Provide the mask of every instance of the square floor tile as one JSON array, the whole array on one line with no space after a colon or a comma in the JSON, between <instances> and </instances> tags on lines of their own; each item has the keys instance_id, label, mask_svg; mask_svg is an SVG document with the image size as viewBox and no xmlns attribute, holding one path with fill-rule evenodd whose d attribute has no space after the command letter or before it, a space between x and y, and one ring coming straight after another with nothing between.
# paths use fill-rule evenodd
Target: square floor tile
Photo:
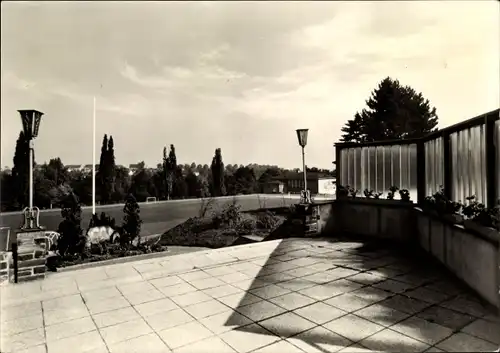
<instances>
[{"instance_id":1,"label":"square floor tile","mask_svg":"<svg viewBox=\"0 0 500 353\"><path fill-rule=\"evenodd\" d=\"M271 344L281 339L257 324L251 324L240 328L223 333L219 337L239 353L246 353Z\"/></svg>"},{"instance_id":2,"label":"square floor tile","mask_svg":"<svg viewBox=\"0 0 500 353\"><path fill-rule=\"evenodd\" d=\"M292 292L288 289L286 289L276 285L270 284L263 287L251 290L248 292L259 297L263 299L268 299L280 296L281 295L286 294Z\"/></svg>"},{"instance_id":3,"label":"square floor tile","mask_svg":"<svg viewBox=\"0 0 500 353\"><path fill-rule=\"evenodd\" d=\"M346 293L348 294L343 294L329 299L324 301L326 304L331 305L345 311L350 312L355 311L370 305L376 301L358 297L350 293Z\"/></svg>"},{"instance_id":4,"label":"square floor tile","mask_svg":"<svg viewBox=\"0 0 500 353\"><path fill-rule=\"evenodd\" d=\"M179 284L186 283L186 282L179 277L174 275L175 276L168 276L160 278L150 280L149 283L150 283L157 288L165 287Z\"/></svg>"},{"instance_id":5,"label":"square floor tile","mask_svg":"<svg viewBox=\"0 0 500 353\"><path fill-rule=\"evenodd\" d=\"M453 330L449 328L433 323L417 317L411 317L392 326L391 329L428 344L432 346L438 342L452 335L453 334Z\"/></svg>"},{"instance_id":6,"label":"square floor tile","mask_svg":"<svg viewBox=\"0 0 500 353\"><path fill-rule=\"evenodd\" d=\"M373 284L372 286L381 289L392 292L393 293L402 293L408 290L415 288L417 286L410 284L406 283L397 281L390 279L388 279L381 282Z\"/></svg>"},{"instance_id":7,"label":"square floor tile","mask_svg":"<svg viewBox=\"0 0 500 353\"><path fill-rule=\"evenodd\" d=\"M307 288L297 291L300 293L316 300L325 300L338 295L345 293L345 289L334 285L329 285L336 282L329 282L331 283L316 285L312 287Z\"/></svg>"},{"instance_id":8,"label":"square floor tile","mask_svg":"<svg viewBox=\"0 0 500 353\"><path fill-rule=\"evenodd\" d=\"M81 295L85 301L85 302L102 300L117 297L121 297L122 295L120 291L114 286L109 287L90 291L82 292Z\"/></svg>"},{"instance_id":9,"label":"square floor tile","mask_svg":"<svg viewBox=\"0 0 500 353\"><path fill-rule=\"evenodd\" d=\"M250 319L255 322L280 314L286 311L286 310L272 303L265 301L261 301L259 302L244 306L235 308L236 311Z\"/></svg>"},{"instance_id":10,"label":"square floor tile","mask_svg":"<svg viewBox=\"0 0 500 353\"><path fill-rule=\"evenodd\" d=\"M422 287L417 288L406 292L403 294L412 298L417 299L433 304L439 303L449 298L450 295L440 292L435 291Z\"/></svg>"},{"instance_id":11,"label":"square floor tile","mask_svg":"<svg viewBox=\"0 0 500 353\"><path fill-rule=\"evenodd\" d=\"M346 278L348 279L348 280L356 282L361 284L368 285L374 284L378 282L380 282L385 279L384 278L378 275L369 273L370 272L362 272Z\"/></svg>"},{"instance_id":12,"label":"square floor tile","mask_svg":"<svg viewBox=\"0 0 500 353\"><path fill-rule=\"evenodd\" d=\"M45 327L46 337L48 342L57 340L69 337L96 330L96 326L90 316L78 319Z\"/></svg>"},{"instance_id":13,"label":"square floor tile","mask_svg":"<svg viewBox=\"0 0 500 353\"><path fill-rule=\"evenodd\" d=\"M237 293L241 293L243 291L240 289L235 287L228 284L227 284L213 288L203 290L204 293L214 298L218 298Z\"/></svg>"},{"instance_id":14,"label":"square floor tile","mask_svg":"<svg viewBox=\"0 0 500 353\"><path fill-rule=\"evenodd\" d=\"M393 296L378 303L380 304L409 314L414 314L421 311L430 306L430 303L425 302L402 295L397 295Z\"/></svg>"},{"instance_id":15,"label":"square floor tile","mask_svg":"<svg viewBox=\"0 0 500 353\"><path fill-rule=\"evenodd\" d=\"M40 301L36 301L34 302L30 302L25 304L9 306L2 306L1 309L0 322L3 322L29 316L34 316L38 314L42 314L42 306ZM2 298L1 295L0 293L0 298Z\"/></svg>"},{"instance_id":16,"label":"square floor tile","mask_svg":"<svg viewBox=\"0 0 500 353\"><path fill-rule=\"evenodd\" d=\"M478 319L471 323L462 329L462 332L472 335L499 345L500 345L500 323L486 320L482 319Z\"/></svg>"},{"instance_id":17,"label":"square floor tile","mask_svg":"<svg viewBox=\"0 0 500 353\"><path fill-rule=\"evenodd\" d=\"M212 298L206 294L201 291L197 291L195 292L191 292L184 294L172 297L171 298L176 304L182 307L183 307L207 301L212 300Z\"/></svg>"},{"instance_id":18,"label":"square floor tile","mask_svg":"<svg viewBox=\"0 0 500 353\"><path fill-rule=\"evenodd\" d=\"M202 290L221 286L225 284L226 283L214 277L210 277L208 278L200 279L188 282L192 285L198 289Z\"/></svg>"},{"instance_id":19,"label":"square floor tile","mask_svg":"<svg viewBox=\"0 0 500 353\"><path fill-rule=\"evenodd\" d=\"M283 273L270 274L257 277L260 281L262 281L266 282L270 284L274 284L290 280L291 280L298 277L296 276L290 275L286 273L282 272Z\"/></svg>"},{"instance_id":20,"label":"square floor tile","mask_svg":"<svg viewBox=\"0 0 500 353\"><path fill-rule=\"evenodd\" d=\"M439 304L440 306L473 316L478 317L482 317L490 313L490 311L476 300L469 300L465 298L461 297L457 297L446 301Z\"/></svg>"},{"instance_id":21,"label":"square floor tile","mask_svg":"<svg viewBox=\"0 0 500 353\"><path fill-rule=\"evenodd\" d=\"M109 345L110 353L142 353L146 352L157 353L170 353L171 351L161 339L154 332L149 334L127 340L122 342L116 343Z\"/></svg>"},{"instance_id":22,"label":"square floor tile","mask_svg":"<svg viewBox=\"0 0 500 353\"><path fill-rule=\"evenodd\" d=\"M196 288L188 283L181 283L175 285L163 287L159 287L158 290L168 297L171 297L193 292L197 291L197 288Z\"/></svg>"},{"instance_id":23,"label":"square floor tile","mask_svg":"<svg viewBox=\"0 0 500 353\"><path fill-rule=\"evenodd\" d=\"M316 302L316 303L294 310L294 314L295 313L309 320L318 324L322 324L347 314L347 312L322 302Z\"/></svg>"},{"instance_id":24,"label":"square floor tile","mask_svg":"<svg viewBox=\"0 0 500 353\"><path fill-rule=\"evenodd\" d=\"M152 331L149 325L142 319L130 321L99 329L104 340L108 345L128 340L137 337L151 333Z\"/></svg>"},{"instance_id":25,"label":"square floor tile","mask_svg":"<svg viewBox=\"0 0 500 353\"><path fill-rule=\"evenodd\" d=\"M138 311L140 315L144 317L156 314L162 312L164 312L179 308L177 304L174 303L171 299L167 298L157 300L133 306Z\"/></svg>"},{"instance_id":26,"label":"square floor tile","mask_svg":"<svg viewBox=\"0 0 500 353\"><path fill-rule=\"evenodd\" d=\"M107 348L101 337L97 331L91 331L74 336L47 343L48 353L67 353L69 349L72 353L87 353L108 352Z\"/></svg>"},{"instance_id":27,"label":"square floor tile","mask_svg":"<svg viewBox=\"0 0 500 353\"><path fill-rule=\"evenodd\" d=\"M228 284L232 284L243 281L251 279L250 277L242 273L238 272L234 272L232 273L216 277L220 280Z\"/></svg>"},{"instance_id":28,"label":"square floor tile","mask_svg":"<svg viewBox=\"0 0 500 353\"><path fill-rule=\"evenodd\" d=\"M429 346L422 342L409 337L390 329L385 329L385 330L378 332L371 336L364 339L359 343L363 346L375 351L390 352L422 352L429 348Z\"/></svg>"},{"instance_id":29,"label":"square floor tile","mask_svg":"<svg viewBox=\"0 0 500 353\"><path fill-rule=\"evenodd\" d=\"M5 352L16 352L30 347L39 345L45 343L45 336L43 328L39 328L32 330L13 335L6 336L2 336L0 340L0 351Z\"/></svg>"},{"instance_id":30,"label":"square floor tile","mask_svg":"<svg viewBox=\"0 0 500 353\"><path fill-rule=\"evenodd\" d=\"M182 309L175 309L170 311L165 312L161 312L150 316L145 317L144 319L156 332L191 322L195 320L192 316Z\"/></svg>"},{"instance_id":31,"label":"square floor tile","mask_svg":"<svg viewBox=\"0 0 500 353\"><path fill-rule=\"evenodd\" d=\"M352 344L350 340L320 326L307 331L303 332L296 336L287 339L286 341L292 344L307 353L315 353L336 352Z\"/></svg>"},{"instance_id":32,"label":"square floor tile","mask_svg":"<svg viewBox=\"0 0 500 353\"><path fill-rule=\"evenodd\" d=\"M437 281L430 284L424 286L424 288L444 293L450 295L454 296L457 295L464 293L464 289L463 286L459 285L455 282L453 282L448 280L445 280L441 281Z\"/></svg>"},{"instance_id":33,"label":"square floor tile","mask_svg":"<svg viewBox=\"0 0 500 353\"><path fill-rule=\"evenodd\" d=\"M175 349L195 342L200 341L213 335L213 333L201 324L195 321L157 332L165 343L166 342L170 349Z\"/></svg>"},{"instance_id":34,"label":"square floor tile","mask_svg":"<svg viewBox=\"0 0 500 353\"><path fill-rule=\"evenodd\" d=\"M232 310L228 310L211 316L209 316L199 320L202 324L215 334L218 334L229 331L238 327L244 326L252 323L252 321L244 316Z\"/></svg>"},{"instance_id":35,"label":"square floor tile","mask_svg":"<svg viewBox=\"0 0 500 353\"><path fill-rule=\"evenodd\" d=\"M383 305L380 303L376 303L374 304L353 312L356 315L383 326L387 327L405 319L410 316L410 314L399 311Z\"/></svg>"},{"instance_id":36,"label":"square floor tile","mask_svg":"<svg viewBox=\"0 0 500 353\"><path fill-rule=\"evenodd\" d=\"M366 286L355 290L349 293L365 299L374 301L375 302L383 300L395 294L370 286Z\"/></svg>"},{"instance_id":37,"label":"square floor tile","mask_svg":"<svg viewBox=\"0 0 500 353\"><path fill-rule=\"evenodd\" d=\"M212 299L213 300L206 301L188 306L185 306L183 309L198 320L224 311L228 311L228 307L216 300Z\"/></svg>"},{"instance_id":38,"label":"square floor tile","mask_svg":"<svg viewBox=\"0 0 500 353\"><path fill-rule=\"evenodd\" d=\"M269 299L269 301L284 308L288 310L294 310L298 308L306 306L317 302L317 300L313 299L301 294L296 292L292 292L281 296Z\"/></svg>"},{"instance_id":39,"label":"square floor tile","mask_svg":"<svg viewBox=\"0 0 500 353\"><path fill-rule=\"evenodd\" d=\"M124 296L131 304L135 306L140 304L159 300L160 299L165 298L165 295L157 289L151 289L153 290L148 290L143 292L139 292L129 293L124 294Z\"/></svg>"},{"instance_id":40,"label":"square floor tile","mask_svg":"<svg viewBox=\"0 0 500 353\"><path fill-rule=\"evenodd\" d=\"M231 295L218 298L216 299L223 303L229 307L233 309L258 302L263 300L263 299L254 295L250 293L245 292L242 292L234 294Z\"/></svg>"},{"instance_id":41,"label":"square floor tile","mask_svg":"<svg viewBox=\"0 0 500 353\"><path fill-rule=\"evenodd\" d=\"M498 345L470 335L461 332L455 334L441 342L436 345L437 348L450 352L492 352L498 349Z\"/></svg>"},{"instance_id":42,"label":"square floor tile","mask_svg":"<svg viewBox=\"0 0 500 353\"><path fill-rule=\"evenodd\" d=\"M210 353L216 352L219 353L235 353L237 352L226 343L218 337L210 337L191 344L186 345L174 350L174 353L205 353L203 352Z\"/></svg>"},{"instance_id":43,"label":"square floor tile","mask_svg":"<svg viewBox=\"0 0 500 353\"><path fill-rule=\"evenodd\" d=\"M259 322L259 324L274 334L281 337L289 337L294 336L304 331L306 331L318 325L302 317L290 312L288 312Z\"/></svg>"},{"instance_id":44,"label":"square floor tile","mask_svg":"<svg viewBox=\"0 0 500 353\"><path fill-rule=\"evenodd\" d=\"M210 268L206 269L203 269L203 271L212 276L216 276L214 277L230 274L236 272L238 272L237 271L227 266L219 266L217 267Z\"/></svg>"},{"instance_id":45,"label":"square floor tile","mask_svg":"<svg viewBox=\"0 0 500 353\"><path fill-rule=\"evenodd\" d=\"M426 309L425 308L422 312L415 314L419 317L431 322L450 328L454 330L458 330L475 320L475 318L455 311L437 306L433 306Z\"/></svg>"},{"instance_id":46,"label":"square floor tile","mask_svg":"<svg viewBox=\"0 0 500 353\"><path fill-rule=\"evenodd\" d=\"M312 287L316 285L316 283L307 280L302 277L303 278L298 278L278 283L277 285L283 288L293 291L298 291L307 288Z\"/></svg>"},{"instance_id":47,"label":"square floor tile","mask_svg":"<svg viewBox=\"0 0 500 353\"><path fill-rule=\"evenodd\" d=\"M349 314L329 322L323 325L326 329L343 336L354 342L359 341L375 333L376 332L381 331L384 327L362 318L351 314Z\"/></svg>"},{"instance_id":48,"label":"square floor tile","mask_svg":"<svg viewBox=\"0 0 500 353\"><path fill-rule=\"evenodd\" d=\"M74 294L72 295L59 297L54 299L48 299L42 301L42 306L44 311L48 310L52 310L65 309L85 305L80 294Z\"/></svg>"},{"instance_id":49,"label":"square floor tile","mask_svg":"<svg viewBox=\"0 0 500 353\"><path fill-rule=\"evenodd\" d=\"M141 282L136 282L120 284L117 285L118 290L124 295L140 292L141 293L156 289L153 285L146 281L139 281Z\"/></svg>"},{"instance_id":50,"label":"square floor tile","mask_svg":"<svg viewBox=\"0 0 500 353\"><path fill-rule=\"evenodd\" d=\"M133 307L130 306L128 307L114 310L94 315L92 317L97 327L100 328L106 327L129 321L140 319L140 315L137 312Z\"/></svg>"},{"instance_id":51,"label":"square floor tile","mask_svg":"<svg viewBox=\"0 0 500 353\"><path fill-rule=\"evenodd\" d=\"M89 311L92 315L114 310L122 308L129 307L130 303L123 297L117 297L115 298L110 298L99 301L89 302L88 301L87 306Z\"/></svg>"}]
</instances>

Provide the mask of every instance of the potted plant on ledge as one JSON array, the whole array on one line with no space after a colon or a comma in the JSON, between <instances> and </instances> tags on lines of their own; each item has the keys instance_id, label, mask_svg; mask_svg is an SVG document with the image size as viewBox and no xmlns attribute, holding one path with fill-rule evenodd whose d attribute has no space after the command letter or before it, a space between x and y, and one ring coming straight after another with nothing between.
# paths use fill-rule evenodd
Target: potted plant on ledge
<instances>
[{"instance_id":1,"label":"potted plant on ledge","mask_svg":"<svg viewBox=\"0 0 500 353\"><path fill-rule=\"evenodd\" d=\"M467 198L470 204L463 206L463 213L466 218L463 223L465 229L474 231L491 239L498 239L500 232L500 199L494 208L488 208L475 200L475 196L471 196Z\"/></svg>"},{"instance_id":2,"label":"potted plant on ledge","mask_svg":"<svg viewBox=\"0 0 500 353\"><path fill-rule=\"evenodd\" d=\"M422 206L424 210L434 214L447 221L453 224L463 224L464 217L459 214L463 206L459 203L448 199L445 195L444 189L440 187L440 190L431 196L426 197Z\"/></svg>"}]
</instances>

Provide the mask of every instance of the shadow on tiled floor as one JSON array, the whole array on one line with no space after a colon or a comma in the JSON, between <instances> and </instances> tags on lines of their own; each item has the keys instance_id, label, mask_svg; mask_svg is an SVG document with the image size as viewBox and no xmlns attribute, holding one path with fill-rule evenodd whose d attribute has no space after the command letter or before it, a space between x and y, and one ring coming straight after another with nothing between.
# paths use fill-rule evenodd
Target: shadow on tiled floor
<instances>
[{"instance_id":1,"label":"shadow on tiled floor","mask_svg":"<svg viewBox=\"0 0 500 353\"><path fill-rule=\"evenodd\" d=\"M345 350L404 351L493 351L500 343L500 328L490 310L486 307L462 285L427 257L381 242L358 242L333 240L282 241L270 256L249 287L248 295L255 295L265 300L250 305L246 296L234 310L259 324L236 329L241 331L279 336L302 350L324 352ZM231 326L235 324L231 316L226 324Z\"/></svg>"},{"instance_id":2,"label":"shadow on tiled floor","mask_svg":"<svg viewBox=\"0 0 500 353\"><path fill-rule=\"evenodd\" d=\"M73 352L113 353L134 352L261 352L276 353L280 352L453 351L492 351L498 348L500 327L494 314L444 271L421 258L384 244L328 239L289 239L221 249L53 274L43 281L1 288L1 351L5 353L16 352L44 353Z\"/></svg>"}]
</instances>

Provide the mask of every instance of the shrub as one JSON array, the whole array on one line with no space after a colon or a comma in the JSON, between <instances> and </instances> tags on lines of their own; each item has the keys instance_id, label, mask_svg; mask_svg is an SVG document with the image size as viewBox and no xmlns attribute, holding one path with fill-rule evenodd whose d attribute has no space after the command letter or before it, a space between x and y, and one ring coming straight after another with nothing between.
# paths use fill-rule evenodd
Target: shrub
<instances>
[{"instance_id":1,"label":"shrub","mask_svg":"<svg viewBox=\"0 0 500 353\"><path fill-rule=\"evenodd\" d=\"M271 230L275 228L279 221L279 219L271 212L266 210L266 211L257 215L256 227L260 229Z\"/></svg>"},{"instance_id":2,"label":"shrub","mask_svg":"<svg viewBox=\"0 0 500 353\"><path fill-rule=\"evenodd\" d=\"M257 223L255 219L251 218L246 218L241 220L239 224L237 224L236 228L236 232L239 234L248 234L254 232L257 227Z\"/></svg>"},{"instance_id":3,"label":"shrub","mask_svg":"<svg viewBox=\"0 0 500 353\"><path fill-rule=\"evenodd\" d=\"M214 213L212 218L213 224L215 228L219 228L223 227L234 228L241 222L241 212L240 210L241 206L233 203L224 207L222 211Z\"/></svg>"},{"instance_id":4,"label":"shrub","mask_svg":"<svg viewBox=\"0 0 500 353\"><path fill-rule=\"evenodd\" d=\"M130 244L134 239L140 235L142 221L140 217L140 208L135 198L131 193L127 197L126 202L123 209L124 215L123 223L122 228L122 233L120 239L122 244Z\"/></svg>"},{"instance_id":5,"label":"shrub","mask_svg":"<svg viewBox=\"0 0 500 353\"><path fill-rule=\"evenodd\" d=\"M58 232L60 236L57 243L57 249L62 257L67 254L71 255L77 253L82 254L85 243L85 238L82 234L81 221L82 210L77 197L74 193L70 193L62 202L61 215L64 219L58 226Z\"/></svg>"}]
</instances>

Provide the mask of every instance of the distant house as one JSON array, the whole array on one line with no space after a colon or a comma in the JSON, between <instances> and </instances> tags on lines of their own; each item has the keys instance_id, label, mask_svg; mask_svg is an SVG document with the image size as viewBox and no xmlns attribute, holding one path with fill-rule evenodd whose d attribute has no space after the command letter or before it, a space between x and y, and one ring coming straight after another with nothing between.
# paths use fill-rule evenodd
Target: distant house
<instances>
[{"instance_id":1,"label":"distant house","mask_svg":"<svg viewBox=\"0 0 500 353\"><path fill-rule=\"evenodd\" d=\"M90 174L92 173L93 165L91 164L85 164L81 169L82 173L85 174ZM97 172L99 168L99 164L95 164L96 172Z\"/></svg>"},{"instance_id":2,"label":"distant house","mask_svg":"<svg viewBox=\"0 0 500 353\"><path fill-rule=\"evenodd\" d=\"M83 166L84 165L78 164L73 164L69 165L66 165L67 170L71 173L72 172L78 171L82 170Z\"/></svg>"},{"instance_id":3,"label":"distant house","mask_svg":"<svg viewBox=\"0 0 500 353\"><path fill-rule=\"evenodd\" d=\"M302 172L298 171L286 171L280 175L272 178L264 187L265 192L273 193L273 190L279 189L278 193L286 193L299 194L304 188L304 177ZM329 180L333 178L325 173L313 172L306 172L307 184L307 189L310 190L311 194L318 194L320 190L320 184L322 189L324 189L325 180Z\"/></svg>"},{"instance_id":4,"label":"distant house","mask_svg":"<svg viewBox=\"0 0 500 353\"><path fill-rule=\"evenodd\" d=\"M263 185L263 193L267 194L284 193L284 189L285 183L284 185L283 181L277 180L271 180Z\"/></svg>"}]
</instances>

